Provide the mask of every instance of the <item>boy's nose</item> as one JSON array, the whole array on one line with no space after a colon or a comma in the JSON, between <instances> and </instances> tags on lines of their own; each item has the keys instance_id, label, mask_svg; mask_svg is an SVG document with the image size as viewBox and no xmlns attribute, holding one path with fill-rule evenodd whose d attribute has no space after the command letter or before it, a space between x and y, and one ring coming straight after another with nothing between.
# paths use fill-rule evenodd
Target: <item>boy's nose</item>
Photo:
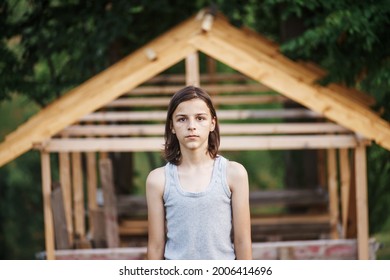
<instances>
[{"instance_id":1,"label":"boy's nose","mask_svg":"<svg viewBox=\"0 0 390 280\"><path fill-rule=\"evenodd\" d=\"M194 120L189 120L188 126L188 130L195 130L196 128L195 129L195 124Z\"/></svg>"}]
</instances>

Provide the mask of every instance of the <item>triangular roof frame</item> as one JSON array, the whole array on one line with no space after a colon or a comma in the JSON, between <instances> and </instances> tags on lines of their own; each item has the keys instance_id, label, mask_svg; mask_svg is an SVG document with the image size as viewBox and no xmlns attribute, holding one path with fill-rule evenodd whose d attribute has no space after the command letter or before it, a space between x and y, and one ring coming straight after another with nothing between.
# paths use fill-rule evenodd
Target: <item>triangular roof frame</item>
<instances>
[{"instance_id":1,"label":"triangular roof frame","mask_svg":"<svg viewBox=\"0 0 390 280\"><path fill-rule=\"evenodd\" d=\"M223 15L219 14L213 17L208 14L201 13L190 18L87 81L65 94L32 117L13 132L8 135L0 145L0 167L31 149L37 143L43 142L86 115L98 109L123 94L133 89L182 60L192 53L200 51L274 90L283 95L368 139L372 140L386 149L390 151L390 124L369 108L374 100L363 93L334 84L325 87L315 83L324 75L324 71L312 65L292 61L280 53L278 46L256 33L248 29L239 29L231 25Z\"/></svg>"}]
</instances>

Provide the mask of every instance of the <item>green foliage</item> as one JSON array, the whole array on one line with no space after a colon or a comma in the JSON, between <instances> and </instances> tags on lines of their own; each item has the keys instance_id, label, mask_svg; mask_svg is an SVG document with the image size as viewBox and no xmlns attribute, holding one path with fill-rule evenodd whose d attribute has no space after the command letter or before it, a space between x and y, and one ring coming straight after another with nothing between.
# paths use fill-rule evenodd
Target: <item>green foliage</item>
<instances>
[{"instance_id":1,"label":"green foliage","mask_svg":"<svg viewBox=\"0 0 390 280\"><path fill-rule=\"evenodd\" d=\"M0 53L1 61L0 66L1 74L0 100L8 98L10 93L15 91L24 94L43 107L57 97L101 71L124 56L170 28L196 11L191 1L149 1L143 0L133 1L123 0L111 1L101 0L91 1L77 0L60 1L56 0L36 1L22 0L18 2L9 0L4 2L0 8L0 22L4 29L0 34ZM19 41L16 53L12 41Z\"/></svg>"},{"instance_id":2,"label":"green foliage","mask_svg":"<svg viewBox=\"0 0 390 280\"><path fill-rule=\"evenodd\" d=\"M40 183L40 171L39 158L39 154L35 152L29 152L0 169L0 249L0 258L5 259L35 259L35 253L44 250L43 221L43 216L42 197Z\"/></svg>"}]
</instances>

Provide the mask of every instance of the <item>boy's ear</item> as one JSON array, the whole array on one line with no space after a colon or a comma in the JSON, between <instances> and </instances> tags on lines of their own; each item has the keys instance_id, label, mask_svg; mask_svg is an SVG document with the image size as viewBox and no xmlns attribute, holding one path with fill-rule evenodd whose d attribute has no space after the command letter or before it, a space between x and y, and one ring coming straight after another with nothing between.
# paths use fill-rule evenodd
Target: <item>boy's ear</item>
<instances>
[{"instance_id":1,"label":"boy's ear","mask_svg":"<svg viewBox=\"0 0 390 280\"><path fill-rule=\"evenodd\" d=\"M171 132L174 134L176 133L173 127L172 120L170 123Z\"/></svg>"},{"instance_id":2,"label":"boy's ear","mask_svg":"<svg viewBox=\"0 0 390 280\"><path fill-rule=\"evenodd\" d=\"M215 130L216 122L216 118L215 117L212 119L210 132L213 132Z\"/></svg>"}]
</instances>

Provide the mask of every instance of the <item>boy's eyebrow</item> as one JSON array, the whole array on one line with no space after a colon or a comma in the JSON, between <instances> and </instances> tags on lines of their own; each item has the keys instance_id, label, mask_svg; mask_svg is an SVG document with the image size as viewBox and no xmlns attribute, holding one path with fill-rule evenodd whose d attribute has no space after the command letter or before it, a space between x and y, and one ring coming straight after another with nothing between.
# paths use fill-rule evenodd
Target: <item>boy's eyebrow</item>
<instances>
[{"instance_id":1,"label":"boy's eyebrow","mask_svg":"<svg viewBox=\"0 0 390 280\"><path fill-rule=\"evenodd\" d=\"M188 116L187 114L181 113L177 113L174 117ZM196 113L195 115L208 115L208 113L204 112L200 113Z\"/></svg>"}]
</instances>

